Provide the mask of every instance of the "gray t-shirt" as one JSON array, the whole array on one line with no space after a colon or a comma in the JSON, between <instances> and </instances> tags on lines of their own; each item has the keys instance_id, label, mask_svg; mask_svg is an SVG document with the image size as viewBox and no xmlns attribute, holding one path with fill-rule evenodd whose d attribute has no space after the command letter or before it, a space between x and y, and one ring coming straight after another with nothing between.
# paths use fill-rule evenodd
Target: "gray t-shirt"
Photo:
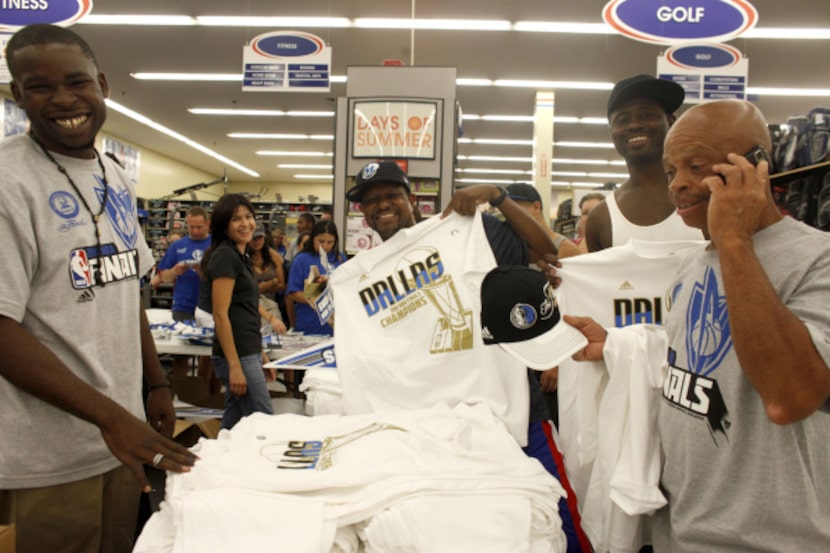
<instances>
[{"instance_id":1,"label":"gray t-shirt","mask_svg":"<svg viewBox=\"0 0 830 553\"><path fill-rule=\"evenodd\" d=\"M741 371L732 343L718 253L703 250L687 259L673 290L674 304L666 326L669 338L669 369L658 420L664 458L661 484L669 504L655 515L653 530L655 551L676 553L709 551L742 553L749 551L826 551L830 546L830 415L824 409L797 423L777 426L768 419L760 396ZM788 309L804 322L822 359L830 365L830 236L787 217L753 236L755 250L774 288Z\"/></svg>"},{"instance_id":2,"label":"gray t-shirt","mask_svg":"<svg viewBox=\"0 0 830 553\"><path fill-rule=\"evenodd\" d=\"M135 193L122 169L103 155L109 187L106 215L101 217L101 259L97 258L95 228L91 217L66 178L27 136L16 136L0 142L0 314L20 323L78 376L143 420L144 414L141 393L142 371L139 319L139 277L148 272L154 260L137 221ZM28 488L71 482L106 472L119 464L107 448L97 427L38 399L0 377L0 488ZM79 188L93 212L98 212L104 189L99 162L54 155ZM100 281L96 279L96 268L101 266ZM32 365L26 370L37 371L42 368Z\"/></svg>"}]
</instances>

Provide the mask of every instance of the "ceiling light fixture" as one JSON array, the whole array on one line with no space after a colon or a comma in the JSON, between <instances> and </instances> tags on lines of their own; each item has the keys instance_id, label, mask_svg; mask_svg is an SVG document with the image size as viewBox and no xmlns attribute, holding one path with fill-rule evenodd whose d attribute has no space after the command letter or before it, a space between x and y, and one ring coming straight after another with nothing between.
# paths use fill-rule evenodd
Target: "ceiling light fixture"
<instances>
[{"instance_id":1,"label":"ceiling light fixture","mask_svg":"<svg viewBox=\"0 0 830 553\"><path fill-rule=\"evenodd\" d=\"M331 164L278 164L277 167L281 169L315 169L330 170L333 168Z\"/></svg>"},{"instance_id":2,"label":"ceiling light fixture","mask_svg":"<svg viewBox=\"0 0 830 553\"><path fill-rule=\"evenodd\" d=\"M324 175L306 174L295 174L293 178L302 179L325 180L330 180L335 177L331 174Z\"/></svg>"},{"instance_id":3,"label":"ceiling light fixture","mask_svg":"<svg viewBox=\"0 0 830 553\"><path fill-rule=\"evenodd\" d=\"M533 171L529 170L507 169L465 168L456 168L455 171L461 173L466 173L505 174L526 175L533 174Z\"/></svg>"},{"instance_id":4,"label":"ceiling light fixture","mask_svg":"<svg viewBox=\"0 0 830 553\"><path fill-rule=\"evenodd\" d=\"M496 79L493 84L498 87L525 88L531 88L543 90L548 89L589 90L610 91L613 87L615 83L605 82L592 82L588 81L584 82L574 81L551 81L529 80L507 79Z\"/></svg>"},{"instance_id":5,"label":"ceiling light fixture","mask_svg":"<svg viewBox=\"0 0 830 553\"><path fill-rule=\"evenodd\" d=\"M296 151L277 151L261 150L255 152L256 155L265 156L299 157L333 157L333 153L331 152Z\"/></svg>"},{"instance_id":6,"label":"ceiling light fixture","mask_svg":"<svg viewBox=\"0 0 830 553\"><path fill-rule=\"evenodd\" d=\"M541 32L554 33L577 34L598 34L602 35L617 34L617 32L609 26L603 23L554 22L536 21L519 21L512 26L513 30L521 32Z\"/></svg>"},{"instance_id":7,"label":"ceiling light fixture","mask_svg":"<svg viewBox=\"0 0 830 553\"><path fill-rule=\"evenodd\" d=\"M512 27L511 22L504 20L451 19L421 19L399 18L356 18L353 26L358 28L387 29L443 30L465 30L488 31L509 31Z\"/></svg>"},{"instance_id":8,"label":"ceiling light fixture","mask_svg":"<svg viewBox=\"0 0 830 553\"><path fill-rule=\"evenodd\" d=\"M104 15L88 14L77 22L82 24L105 25L132 25L161 26L193 26L198 24L197 20L191 16L179 15Z\"/></svg>"},{"instance_id":9,"label":"ceiling light fixture","mask_svg":"<svg viewBox=\"0 0 830 553\"><path fill-rule=\"evenodd\" d=\"M223 73L188 73L174 72L170 73L150 72L136 72L129 75L138 80L180 81L224 82L231 82L242 81L242 73L236 73L231 74Z\"/></svg>"},{"instance_id":10,"label":"ceiling light fixture","mask_svg":"<svg viewBox=\"0 0 830 553\"><path fill-rule=\"evenodd\" d=\"M466 178L460 178L454 180L459 183L480 184L508 184L506 185L515 184L521 182L527 182L527 180L523 180L521 181L517 180L497 179L488 179Z\"/></svg>"},{"instance_id":11,"label":"ceiling light fixture","mask_svg":"<svg viewBox=\"0 0 830 553\"><path fill-rule=\"evenodd\" d=\"M235 133L228 133L227 136L231 138L244 139L278 139L297 140L310 139L309 135L303 134L279 133L246 133L239 132Z\"/></svg>"},{"instance_id":12,"label":"ceiling light fixture","mask_svg":"<svg viewBox=\"0 0 830 553\"><path fill-rule=\"evenodd\" d=\"M336 28L352 27L352 22L347 18L319 17L272 17L222 16L199 16L195 18L199 25L209 26L248 27L291 28L293 27Z\"/></svg>"},{"instance_id":13,"label":"ceiling light fixture","mask_svg":"<svg viewBox=\"0 0 830 553\"><path fill-rule=\"evenodd\" d=\"M201 108L188 108L187 112L197 115L219 115L242 116L263 116L268 117L285 116L286 112L279 110L238 109Z\"/></svg>"},{"instance_id":14,"label":"ceiling light fixture","mask_svg":"<svg viewBox=\"0 0 830 553\"><path fill-rule=\"evenodd\" d=\"M253 177L260 177L258 173L228 158L160 124L137 112L109 99L105 99L106 103L109 108L153 129L185 144L225 164L235 168Z\"/></svg>"}]
</instances>

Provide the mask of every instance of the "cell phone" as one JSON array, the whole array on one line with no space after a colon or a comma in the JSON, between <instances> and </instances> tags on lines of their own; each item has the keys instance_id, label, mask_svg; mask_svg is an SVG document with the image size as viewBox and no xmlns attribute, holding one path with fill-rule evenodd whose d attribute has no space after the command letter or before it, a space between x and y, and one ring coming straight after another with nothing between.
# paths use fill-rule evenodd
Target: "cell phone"
<instances>
[{"instance_id":1,"label":"cell phone","mask_svg":"<svg viewBox=\"0 0 830 553\"><path fill-rule=\"evenodd\" d=\"M760 145L756 145L746 153L745 152L744 156L747 160L755 166L756 166L762 161L767 161L771 173L772 171L772 163L770 159L764 149Z\"/></svg>"}]
</instances>

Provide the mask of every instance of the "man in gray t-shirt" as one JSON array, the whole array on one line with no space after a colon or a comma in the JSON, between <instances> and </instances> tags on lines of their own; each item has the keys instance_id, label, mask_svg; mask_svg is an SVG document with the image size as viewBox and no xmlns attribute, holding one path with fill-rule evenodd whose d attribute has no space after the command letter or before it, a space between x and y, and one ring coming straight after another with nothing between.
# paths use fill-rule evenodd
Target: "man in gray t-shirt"
<instances>
[{"instance_id":1,"label":"man in gray t-shirt","mask_svg":"<svg viewBox=\"0 0 830 553\"><path fill-rule=\"evenodd\" d=\"M94 148L96 137L106 117L107 81L86 41L72 31L52 25L32 25L17 31L6 44L12 94L29 119L30 133L1 141L0 151L0 364L0 524L15 524L18 551L130 551L134 540L140 490L151 491L144 465L180 472L189 470L196 457L171 438L175 419L169 387L159 363L146 317L140 305L139 280L152 267L152 254L138 226L135 192L122 168ZM145 410L142 400L142 376L150 387Z\"/></svg>"},{"instance_id":2,"label":"man in gray t-shirt","mask_svg":"<svg viewBox=\"0 0 830 553\"><path fill-rule=\"evenodd\" d=\"M762 113L749 102L730 100L697 105L681 116L666 136L664 160L671 199L688 226L701 229L710 244L686 259L671 290L672 307L666 327L669 346L668 361L658 419L663 458L660 486L669 503L653 517L653 539L655 552L825 551L830 543L830 359L830 241L827 234L780 214L771 196L768 161L757 161L770 151L770 136ZM606 332L590 319L567 316L592 342L576 359L601 360Z\"/></svg>"}]
</instances>

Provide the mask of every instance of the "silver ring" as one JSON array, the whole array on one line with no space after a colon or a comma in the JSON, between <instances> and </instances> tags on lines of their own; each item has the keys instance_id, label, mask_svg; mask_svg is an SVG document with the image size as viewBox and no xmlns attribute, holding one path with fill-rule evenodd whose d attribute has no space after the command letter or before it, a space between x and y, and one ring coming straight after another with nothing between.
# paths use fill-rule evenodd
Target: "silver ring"
<instances>
[{"instance_id":1,"label":"silver ring","mask_svg":"<svg viewBox=\"0 0 830 553\"><path fill-rule=\"evenodd\" d=\"M157 453L153 458L152 463L153 468L157 468L164 457L165 456L161 453Z\"/></svg>"}]
</instances>

